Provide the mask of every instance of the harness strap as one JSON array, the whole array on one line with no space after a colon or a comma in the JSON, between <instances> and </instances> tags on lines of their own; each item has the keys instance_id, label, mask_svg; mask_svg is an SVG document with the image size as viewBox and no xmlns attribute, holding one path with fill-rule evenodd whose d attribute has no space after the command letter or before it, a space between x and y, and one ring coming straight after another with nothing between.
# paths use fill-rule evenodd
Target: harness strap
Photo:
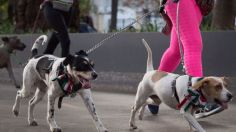
<instances>
[{"instance_id":1,"label":"harness strap","mask_svg":"<svg viewBox=\"0 0 236 132\"><path fill-rule=\"evenodd\" d=\"M188 83L188 87L192 87L192 76L189 76Z\"/></svg>"},{"instance_id":2,"label":"harness strap","mask_svg":"<svg viewBox=\"0 0 236 132\"><path fill-rule=\"evenodd\" d=\"M176 80L181 76L177 76L172 82L172 90L174 91L174 95L178 103L180 102L179 99L176 88Z\"/></svg>"},{"instance_id":3,"label":"harness strap","mask_svg":"<svg viewBox=\"0 0 236 132\"><path fill-rule=\"evenodd\" d=\"M174 91L174 95L178 103L180 103L179 97L176 89L176 80L181 76L177 76L172 82L172 90ZM188 87L191 87L192 85L192 76L189 76L188 83Z\"/></svg>"},{"instance_id":4,"label":"harness strap","mask_svg":"<svg viewBox=\"0 0 236 132\"><path fill-rule=\"evenodd\" d=\"M185 112L188 111L191 106L196 107L203 109L207 108L206 107L206 103L207 101L202 92L201 89L198 89L196 90L192 88L192 78L193 77L189 76L188 83L188 90L187 88L188 93L186 94L184 99L180 102L179 103L177 106L178 109L184 108L183 109ZM203 79L204 78L201 78L197 79L197 81L199 81Z\"/></svg>"}]
</instances>

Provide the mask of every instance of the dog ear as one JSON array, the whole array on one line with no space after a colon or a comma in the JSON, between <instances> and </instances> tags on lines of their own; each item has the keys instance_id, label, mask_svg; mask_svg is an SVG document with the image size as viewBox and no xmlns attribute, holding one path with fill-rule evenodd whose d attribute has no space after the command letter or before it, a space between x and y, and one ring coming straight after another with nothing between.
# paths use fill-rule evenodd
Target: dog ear
<instances>
[{"instance_id":1,"label":"dog ear","mask_svg":"<svg viewBox=\"0 0 236 132\"><path fill-rule=\"evenodd\" d=\"M2 37L2 41L5 42L9 42L9 38L7 37Z\"/></svg>"},{"instance_id":2,"label":"dog ear","mask_svg":"<svg viewBox=\"0 0 236 132\"><path fill-rule=\"evenodd\" d=\"M228 83L230 82L230 78L228 77L221 77L222 80L224 85L227 87L228 87Z\"/></svg>"},{"instance_id":3,"label":"dog ear","mask_svg":"<svg viewBox=\"0 0 236 132\"><path fill-rule=\"evenodd\" d=\"M66 66L69 64L73 64L72 63L74 59L74 56L69 54L65 59L63 62L63 65Z\"/></svg>"},{"instance_id":4,"label":"dog ear","mask_svg":"<svg viewBox=\"0 0 236 132\"><path fill-rule=\"evenodd\" d=\"M205 87L209 84L209 80L206 78L202 78L201 80L195 83L192 87L192 88L196 90L197 89L204 88Z\"/></svg>"},{"instance_id":5,"label":"dog ear","mask_svg":"<svg viewBox=\"0 0 236 132\"><path fill-rule=\"evenodd\" d=\"M222 79L222 80L226 82L227 82L231 79L228 77L224 77L226 76L220 78Z\"/></svg>"},{"instance_id":6,"label":"dog ear","mask_svg":"<svg viewBox=\"0 0 236 132\"><path fill-rule=\"evenodd\" d=\"M80 52L76 52L76 55L87 56L89 55L83 50L78 51Z\"/></svg>"}]
</instances>

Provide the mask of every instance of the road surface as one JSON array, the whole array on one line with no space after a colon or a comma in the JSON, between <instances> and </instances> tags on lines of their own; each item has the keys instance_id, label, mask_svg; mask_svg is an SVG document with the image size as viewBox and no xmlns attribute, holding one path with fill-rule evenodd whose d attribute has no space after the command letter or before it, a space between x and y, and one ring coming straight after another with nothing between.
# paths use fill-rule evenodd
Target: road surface
<instances>
[{"instance_id":1,"label":"road surface","mask_svg":"<svg viewBox=\"0 0 236 132\"><path fill-rule=\"evenodd\" d=\"M93 91L93 96L98 113L106 127L112 132L180 132L188 132L189 128L187 123L179 113L179 112L171 109L161 104L160 112L158 116L154 116L150 115L146 109L144 119L143 121L136 121L139 129L134 131L129 130L128 121L129 121L130 111L132 105L134 101L134 95L132 94L110 93ZM49 132L49 127L46 121L46 98L40 103L36 106L35 113L36 119L38 122L39 126L34 127L27 125L27 108L28 100L22 101L22 105L19 117L14 117L11 111L13 103L15 98L16 90L8 81L0 81L0 132ZM64 103L61 110L56 109L56 120L59 126L62 128L63 132L97 132L91 118L82 101L80 97L78 96L74 98L68 98L64 99ZM200 124L205 128L207 132L235 132L236 128L236 103L232 102L229 106L229 109L217 115L210 117L206 119L199 120Z\"/></svg>"}]
</instances>

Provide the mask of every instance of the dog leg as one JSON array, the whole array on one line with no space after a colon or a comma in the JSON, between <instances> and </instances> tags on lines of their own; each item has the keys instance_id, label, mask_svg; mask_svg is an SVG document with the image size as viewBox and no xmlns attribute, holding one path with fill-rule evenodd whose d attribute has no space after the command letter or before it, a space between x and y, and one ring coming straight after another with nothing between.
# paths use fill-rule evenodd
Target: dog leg
<instances>
[{"instance_id":1,"label":"dog leg","mask_svg":"<svg viewBox=\"0 0 236 132\"><path fill-rule=\"evenodd\" d=\"M143 83L140 83L138 89L135 99L135 103L133 107L132 106L131 114L130 118L129 125L131 129L137 129L137 126L135 124L135 115L137 111L138 111L140 107L144 105L146 101L149 96L149 92L150 92L149 90L144 88L142 84Z\"/></svg>"},{"instance_id":2,"label":"dog leg","mask_svg":"<svg viewBox=\"0 0 236 132\"><path fill-rule=\"evenodd\" d=\"M7 68L7 69L9 76L13 82L16 88L19 89L20 87L20 86L17 82L14 76L12 69L11 63L9 62L6 68Z\"/></svg>"},{"instance_id":3,"label":"dog leg","mask_svg":"<svg viewBox=\"0 0 236 132\"><path fill-rule=\"evenodd\" d=\"M54 110L54 106L56 98L57 97L53 95L55 94L51 94L54 92L49 92L48 95L48 99L47 114L47 120L50 127L50 130L53 132L61 132L61 130L56 123L54 116L55 116L54 113L55 115Z\"/></svg>"},{"instance_id":4,"label":"dog leg","mask_svg":"<svg viewBox=\"0 0 236 132\"><path fill-rule=\"evenodd\" d=\"M145 107L149 104L155 105L159 105L161 103L158 103L158 104L153 101L153 99L149 98L147 100L141 107L138 114L139 120L142 120L143 118Z\"/></svg>"},{"instance_id":5,"label":"dog leg","mask_svg":"<svg viewBox=\"0 0 236 132\"><path fill-rule=\"evenodd\" d=\"M35 88L36 90L34 82L36 81L32 80L36 77L33 77L36 75L33 74L31 74L31 72L27 66L26 64L26 66L23 73L23 82L22 89L17 91L16 99L15 100L15 104L13 106L13 110L12 110L15 116L18 116L20 107L20 103L22 98L27 98L31 96L31 95L35 93ZM34 76L33 76L31 75L35 75Z\"/></svg>"},{"instance_id":6,"label":"dog leg","mask_svg":"<svg viewBox=\"0 0 236 132\"><path fill-rule=\"evenodd\" d=\"M17 91L17 93L14 105L13 104L13 109L12 110L14 115L17 116L19 115L20 103L22 98L26 98L30 96L31 94L31 93L26 91L24 86L24 84L22 89Z\"/></svg>"},{"instance_id":7,"label":"dog leg","mask_svg":"<svg viewBox=\"0 0 236 132\"><path fill-rule=\"evenodd\" d=\"M181 112L183 116L188 122L189 123L191 128L194 130L196 129L198 132L206 132L196 120L190 113L186 112Z\"/></svg>"},{"instance_id":8,"label":"dog leg","mask_svg":"<svg viewBox=\"0 0 236 132\"><path fill-rule=\"evenodd\" d=\"M19 115L20 103L22 97L23 99L21 92L21 90L17 91L17 93L15 101L15 105L14 103L12 111L15 116L18 116Z\"/></svg>"},{"instance_id":9,"label":"dog leg","mask_svg":"<svg viewBox=\"0 0 236 132\"><path fill-rule=\"evenodd\" d=\"M34 113L34 109L36 104L42 100L45 94L45 92L43 92L38 89L37 89L35 94L33 98L29 101L28 114L28 121L29 125L33 126L37 126L38 125L36 121L35 122Z\"/></svg>"},{"instance_id":10,"label":"dog leg","mask_svg":"<svg viewBox=\"0 0 236 132\"><path fill-rule=\"evenodd\" d=\"M144 105L142 105L140 109L138 114L139 120L142 120L143 118L145 108L147 104L146 102Z\"/></svg>"},{"instance_id":11,"label":"dog leg","mask_svg":"<svg viewBox=\"0 0 236 132\"><path fill-rule=\"evenodd\" d=\"M93 119L95 123L96 127L98 131L99 132L108 132L108 131L104 126L101 121L96 112L95 106L93 102L93 100L91 96L91 90L89 89L81 89L79 92L83 100L85 105L92 116Z\"/></svg>"}]
</instances>

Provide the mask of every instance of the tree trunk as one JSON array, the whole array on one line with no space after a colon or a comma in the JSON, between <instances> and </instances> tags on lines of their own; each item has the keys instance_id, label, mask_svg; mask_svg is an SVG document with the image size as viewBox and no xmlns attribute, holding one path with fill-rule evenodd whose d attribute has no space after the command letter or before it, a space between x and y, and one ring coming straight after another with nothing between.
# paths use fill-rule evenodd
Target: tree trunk
<instances>
[{"instance_id":1,"label":"tree trunk","mask_svg":"<svg viewBox=\"0 0 236 132\"><path fill-rule=\"evenodd\" d=\"M110 31L115 30L116 30L117 18L117 14L118 4L118 0L112 0L112 6L111 4L112 7L111 18Z\"/></svg>"},{"instance_id":2,"label":"tree trunk","mask_svg":"<svg viewBox=\"0 0 236 132\"><path fill-rule=\"evenodd\" d=\"M216 0L215 7L213 11L213 15L212 28L218 30L234 30L235 24L235 6L236 0Z\"/></svg>"}]
</instances>

